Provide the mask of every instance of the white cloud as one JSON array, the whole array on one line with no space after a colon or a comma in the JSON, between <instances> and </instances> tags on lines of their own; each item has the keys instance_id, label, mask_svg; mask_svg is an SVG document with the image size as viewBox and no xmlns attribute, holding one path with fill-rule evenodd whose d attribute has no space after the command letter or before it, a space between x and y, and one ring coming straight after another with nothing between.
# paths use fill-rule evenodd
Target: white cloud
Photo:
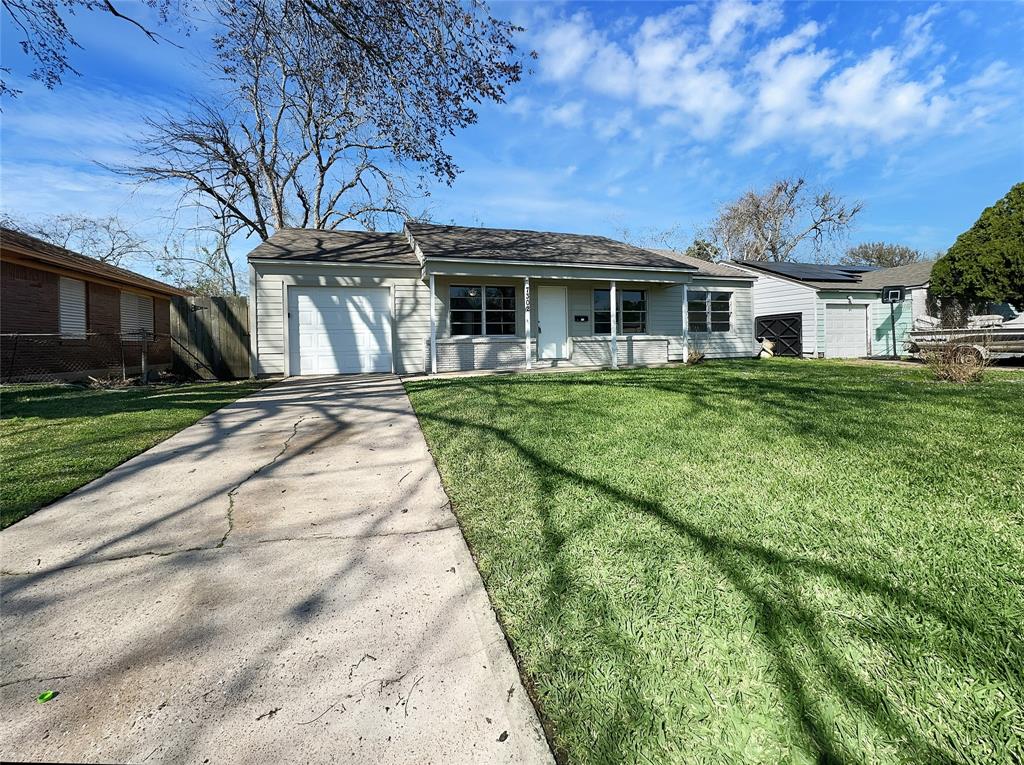
<instances>
[{"instance_id":1,"label":"white cloud","mask_svg":"<svg viewBox=\"0 0 1024 765\"><path fill-rule=\"evenodd\" d=\"M544 120L546 124L551 124L558 125L569 128L574 128L582 125L584 114L584 104L580 101L570 101L559 106L548 108L544 114Z\"/></svg>"},{"instance_id":2,"label":"white cloud","mask_svg":"<svg viewBox=\"0 0 1024 765\"><path fill-rule=\"evenodd\" d=\"M569 19L561 22L555 22L540 35L537 41L537 50L542 74L548 79L562 81L577 75L596 48L596 38L588 17L582 13L578 13Z\"/></svg>"},{"instance_id":3,"label":"white cloud","mask_svg":"<svg viewBox=\"0 0 1024 765\"><path fill-rule=\"evenodd\" d=\"M778 4L771 2L754 3L743 0L723 0L714 8L708 28L708 36L712 45L717 46L726 42L730 36L740 36L745 26L750 26L758 30L772 28L782 20L782 12Z\"/></svg>"},{"instance_id":4,"label":"white cloud","mask_svg":"<svg viewBox=\"0 0 1024 765\"><path fill-rule=\"evenodd\" d=\"M903 59L908 61L926 52L939 53L943 47L934 43L931 20L939 14L941 7L936 4L931 6L922 13L910 16L905 20L903 28L903 44L901 54Z\"/></svg>"},{"instance_id":5,"label":"white cloud","mask_svg":"<svg viewBox=\"0 0 1024 765\"><path fill-rule=\"evenodd\" d=\"M633 112L629 109L622 109L607 117L599 117L594 122L595 134L602 140L609 141L614 139L621 134L635 130L633 119Z\"/></svg>"}]
</instances>

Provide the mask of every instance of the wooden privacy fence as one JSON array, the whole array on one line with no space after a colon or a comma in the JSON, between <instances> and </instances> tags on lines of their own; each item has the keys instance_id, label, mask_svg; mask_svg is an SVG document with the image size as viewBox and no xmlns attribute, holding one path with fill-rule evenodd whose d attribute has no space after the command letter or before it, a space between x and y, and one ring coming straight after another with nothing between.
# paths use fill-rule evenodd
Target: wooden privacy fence
<instances>
[{"instance_id":1,"label":"wooden privacy fence","mask_svg":"<svg viewBox=\"0 0 1024 765\"><path fill-rule=\"evenodd\" d=\"M203 379L227 380L250 377L248 304L246 297L173 297L171 305L171 331L174 371L179 374L193 375Z\"/></svg>"}]
</instances>

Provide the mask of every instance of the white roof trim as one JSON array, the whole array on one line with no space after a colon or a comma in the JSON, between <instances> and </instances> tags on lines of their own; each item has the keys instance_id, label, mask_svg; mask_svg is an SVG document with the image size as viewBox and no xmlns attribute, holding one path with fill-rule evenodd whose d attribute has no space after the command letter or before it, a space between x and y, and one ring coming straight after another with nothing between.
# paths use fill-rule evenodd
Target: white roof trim
<instances>
[{"instance_id":1,"label":"white roof trim","mask_svg":"<svg viewBox=\"0 0 1024 765\"><path fill-rule=\"evenodd\" d=\"M419 270L420 264L369 263L363 262L349 262L314 260L304 260L277 258L258 258L249 257L248 261L266 264L272 263L281 264L286 263L304 265L343 267L384 268Z\"/></svg>"},{"instance_id":2,"label":"white roof trim","mask_svg":"<svg viewBox=\"0 0 1024 765\"><path fill-rule=\"evenodd\" d=\"M432 262L469 264L474 263L493 265L526 266L548 268L575 268L644 271L665 271L674 273L689 274L696 274L698 269L685 267L673 268L658 266L642 266L590 263L584 263L537 261L529 261L505 259L470 258L437 257L426 255L424 261L428 264Z\"/></svg>"}]
</instances>

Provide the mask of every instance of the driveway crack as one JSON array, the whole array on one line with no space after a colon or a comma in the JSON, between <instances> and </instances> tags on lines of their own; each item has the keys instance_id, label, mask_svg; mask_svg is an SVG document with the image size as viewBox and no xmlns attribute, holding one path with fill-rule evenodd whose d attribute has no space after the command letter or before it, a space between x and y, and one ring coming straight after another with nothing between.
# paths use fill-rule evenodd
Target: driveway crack
<instances>
[{"instance_id":1,"label":"driveway crack","mask_svg":"<svg viewBox=\"0 0 1024 765\"><path fill-rule=\"evenodd\" d=\"M256 468L246 477L233 486L227 493L228 502L227 515L227 528L221 540L215 545L214 549L223 548L234 527L234 518L235 496L244 485L265 469L273 465L282 457L297 434L300 423L305 420L306 415L298 418L292 427L292 432L285 440L280 449L271 460Z\"/></svg>"}]
</instances>

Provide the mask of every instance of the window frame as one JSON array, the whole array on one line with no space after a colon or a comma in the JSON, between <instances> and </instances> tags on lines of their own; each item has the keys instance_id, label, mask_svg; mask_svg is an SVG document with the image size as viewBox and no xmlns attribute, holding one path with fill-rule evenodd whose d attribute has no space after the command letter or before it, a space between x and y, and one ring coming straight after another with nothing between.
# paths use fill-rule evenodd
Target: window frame
<instances>
[{"instance_id":1,"label":"window frame","mask_svg":"<svg viewBox=\"0 0 1024 765\"><path fill-rule=\"evenodd\" d=\"M649 334L648 320L649 312L649 289L631 289L616 289L616 296L617 307L616 314L616 336L622 336L645 335ZM593 324L593 335L598 336L611 336L610 307L610 288L592 288L591 303L591 312ZM623 299L626 292L640 292L642 296L643 309L639 311L631 311L628 313L642 313L642 329L638 332L625 332L623 328ZM596 298L598 293L608 293L608 310L598 310ZM598 313L608 314L608 331L598 331Z\"/></svg>"},{"instance_id":2,"label":"window frame","mask_svg":"<svg viewBox=\"0 0 1024 765\"><path fill-rule=\"evenodd\" d=\"M503 284L486 284L450 283L448 287L447 318L449 338L461 338L488 337L505 338L514 338L518 336L518 307L519 299L515 285ZM457 288L466 289L478 289L480 293L480 309L457 309L459 313L470 312L479 312L480 320L480 331L476 333L455 333L452 318L452 290ZM498 289L511 290L512 308L491 309L492 313L513 313L512 333L494 333L488 332L487 289ZM507 326L509 322L496 322ZM502 300L508 299L502 296Z\"/></svg>"},{"instance_id":3,"label":"window frame","mask_svg":"<svg viewBox=\"0 0 1024 765\"><path fill-rule=\"evenodd\" d=\"M731 333L733 329L732 317L734 312L733 303L734 291L728 290L700 290L698 291L688 291L686 309L687 313L687 332L702 334L711 334L715 333L724 334ZM704 329L693 329L693 316L700 312L692 310L690 306L695 303L703 303L703 321ZM727 297L728 308L726 312L712 309L712 304L726 302L720 298ZM725 329L715 329L715 324L727 324ZM722 313L726 314L727 319L724 323L721 318ZM714 300L717 295L720 299ZM713 318L716 313L718 318Z\"/></svg>"}]
</instances>

